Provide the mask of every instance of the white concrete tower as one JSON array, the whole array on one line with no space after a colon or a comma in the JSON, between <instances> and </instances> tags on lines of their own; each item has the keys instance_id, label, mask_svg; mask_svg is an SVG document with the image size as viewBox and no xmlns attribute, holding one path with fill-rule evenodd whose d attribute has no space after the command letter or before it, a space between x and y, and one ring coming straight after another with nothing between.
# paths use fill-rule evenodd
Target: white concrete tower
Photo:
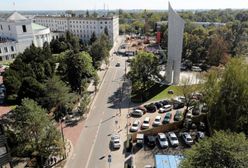
<instances>
[{"instance_id":1,"label":"white concrete tower","mask_svg":"<svg viewBox=\"0 0 248 168\"><path fill-rule=\"evenodd\" d=\"M166 71L166 82L170 84L178 84L180 79L180 71L181 65L182 49L183 41L184 23L185 23L183 19L174 11L169 2L169 8L168 27L168 55Z\"/></svg>"}]
</instances>

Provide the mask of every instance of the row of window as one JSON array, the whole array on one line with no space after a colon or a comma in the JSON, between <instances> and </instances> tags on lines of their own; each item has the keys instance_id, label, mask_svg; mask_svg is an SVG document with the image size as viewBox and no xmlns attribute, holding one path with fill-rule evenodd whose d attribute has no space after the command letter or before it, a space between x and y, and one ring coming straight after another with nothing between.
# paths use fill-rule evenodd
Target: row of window
<instances>
[{"instance_id":1,"label":"row of window","mask_svg":"<svg viewBox=\"0 0 248 168\"><path fill-rule=\"evenodd\" d=\"M3 61L3 57L5 60L10 60L15 58L15 54L10 55L0 56L0 61Z\"/></svg>"},{"instance_id":2,"label":"row of window","mask_svg":"<svg viewBox=\"0 0 248 168\"><path fill-rule=\"evenodd\" d=\"M26 25L22 25L22 30L23 32L27 32ZM9 24L8 26L8 30L11 31L11 28ZM3 30L3 26L1 25L0 24L0 29Z\"/></svg>"},{"instance_id":3,"label":"row of window","mask_svg":"<svg viewBox=\"0 0 248 168\"><path fill-rule=\"evenodd\" d=\"M67 21L63 21L49 20L45 20L41 19L39 20L38 18L37 22L40 23L54 23L54 22L58 24L67 24ZM97 24L97 21L69 21L69 23L80 24L86 24L84 23L89 24ZM100 21L100 24L109 24L107 23L111 24L111 21L107 22L109 21Z\"/></svg>"},{"instance_id":4,"label":"row of window","mask_svg":"<svg viewBox=\"0 0 248 168\"><path fill-rule=\"evenodd\" d=\"M9 51L8 47L4 47L2 51L2 48L0 48L0 54L4 52L6 53L10 52ZM14 52L15 50L14 46L11 46L10 49L11 52Z\"/></svg>"}]
</instances>

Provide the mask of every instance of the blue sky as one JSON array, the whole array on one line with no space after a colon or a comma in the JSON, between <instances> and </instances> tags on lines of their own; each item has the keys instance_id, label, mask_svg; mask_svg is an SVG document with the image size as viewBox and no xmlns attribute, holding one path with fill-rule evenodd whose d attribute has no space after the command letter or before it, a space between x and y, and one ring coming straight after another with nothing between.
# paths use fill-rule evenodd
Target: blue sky
<instances>
[{"instance_id":1,"label":"blue sky","mask_svg":"<svg viewBox=\"0 0 248 168\"><path fill-rule=\"evenodd\" d=\"M0 0L0 10L63 10L67 9L78 10L83 9L81 10L88 9L103 9L105 4L106 8L113 9L120 9L118 8L127 9L168 9L168 0ZM248 0L170 0L171 3L174 9L223 9L228 8L241 9L248 8ZM15 7L13 6L13 2L15 2Z\"/></svg>"}]
</instances>

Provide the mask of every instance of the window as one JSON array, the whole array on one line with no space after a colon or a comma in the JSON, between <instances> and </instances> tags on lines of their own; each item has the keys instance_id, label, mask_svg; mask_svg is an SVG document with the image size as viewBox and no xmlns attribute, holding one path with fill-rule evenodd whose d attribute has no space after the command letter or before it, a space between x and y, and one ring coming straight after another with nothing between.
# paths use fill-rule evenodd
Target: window
<instances>
[{"instance_id":1,"label":"window","mask_svg":"<svg viewBox=\"0 0 248 168\"><path fill-rule=\"evenodd\" d=\"M7 52L8 52L8 48L6 47L4 47L4 51Z\"/></svg>"},{"instance_id":2,"label":"window","mask_svg":"<svg viewBox=\"0 0 248 168\"><path fill-rule=\"evenodd\" d=\"M8 28L10 32L10 25L8 25Z\"/></svg>"},{"instance_id":3,"label":"window","mask_svg":"<svg viewBox=\"0 0 248 168\"><path fill-rule=\"evenodd\" d=\"M13 52L14 51L14 47L12 45L11 47L11 51Z\"/></svg>"},{"instance_id":4,"label":"window","mask_svg":"<svg viewBox=\"0 0 248 168\"><path fill-rule=\"evenodd\" d=\"M12 53L11 58L14 59L15 57L14 53L13 55Z\"/></svg>"},{"instance_id":5,"label":"window","mask_svg":"<svg viewBox=\"0 0 248 168\"><path fill-rule=\"evenodd\" d=\"M23 32L27 32L26 25L22 25L22 28Z\"/></svg>"},{"instance_id":6,"label":"window","mask_svg":"<svg viewBox=\"0 0 248 168\"><path fill-rule=\"evenodd\" d=\"M2 52L1 47L0 49L0 55Z\"/></svg>"},{"instance_id":7,"label":"window","mask_svg":"<svg viewBox=\"0 0 248 168\"><path fill-rule=\"evenodd\" d=\"M1 156L7 153L7 149L6 146L1 146L0 149L0 156Z\"/></svg>"},{"instance_id":8,"label":"window","mask_svg":"<svg viewBox=\"0 0 248 168\"><path fill-rule=\"evenodd\" d=\"M0 27L2 31L3 29L2 25L1 24Z\"/></svg>"},{"instance_id":9,"label":"window","mask_svg":"<svg viewBox=\"0 0 248 168\"><path fill-rule=\"evenodd\" d=\"M0 57L0 61L4 60L2 59L4 58Z\"/></svg>"},{"instance_id":10,"label":"window","mask_svg":"<svg viewBox=\"0 0 248 168\"><path fill-rule=\"evenodd\" d=\"M4 59L9 60L9 57L7 56L4 57L6 58Z\"/></svg>"}]
</instances>

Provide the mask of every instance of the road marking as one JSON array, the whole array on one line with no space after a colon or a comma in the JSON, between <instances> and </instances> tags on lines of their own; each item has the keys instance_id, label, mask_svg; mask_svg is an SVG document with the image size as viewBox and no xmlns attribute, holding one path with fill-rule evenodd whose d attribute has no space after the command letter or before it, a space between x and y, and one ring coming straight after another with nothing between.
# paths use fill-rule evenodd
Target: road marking
<instances>
[{"instance_id":1,"label":"road marking","mask_svg":"<svg viewBox=\"0 0 248 168\"><path fill-rule=\"evenodd\" d=\"M102 120L103 119L101 119L99 124L98 127L95 138L94 139L93 144L91 148L90 153L89 153L86 165L86 168L88 168L89 162L91 158L92 153L95 146L96 141L98 133L99 133L100 128Z\"/></svg>"}]
</instances>

